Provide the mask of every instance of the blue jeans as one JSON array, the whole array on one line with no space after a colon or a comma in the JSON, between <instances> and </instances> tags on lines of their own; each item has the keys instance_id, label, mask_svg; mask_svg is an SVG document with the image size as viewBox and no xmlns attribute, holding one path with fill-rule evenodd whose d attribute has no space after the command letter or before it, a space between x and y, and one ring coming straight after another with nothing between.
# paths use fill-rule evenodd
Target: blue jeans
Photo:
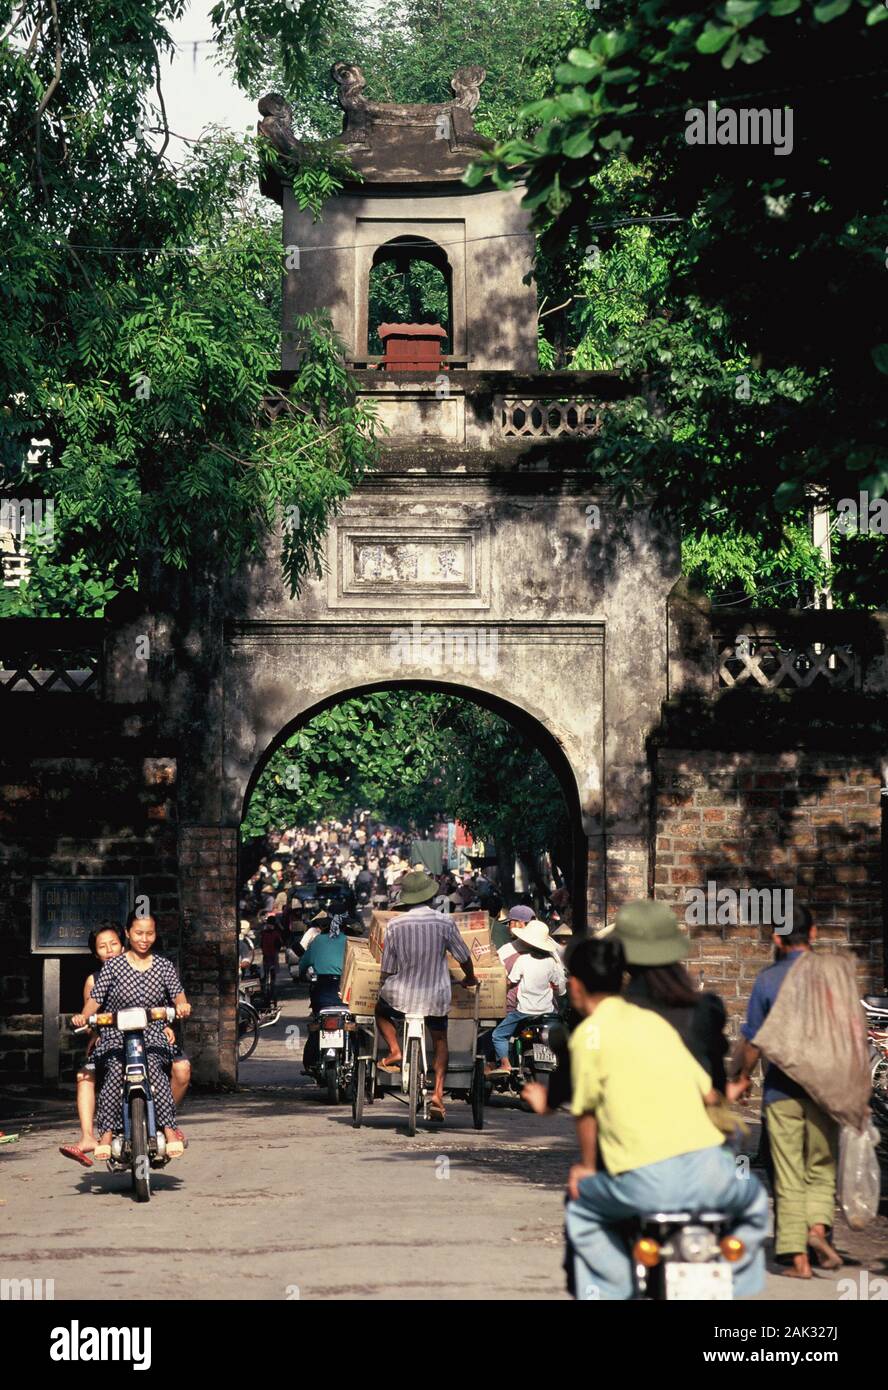
<instances>
[{"instance_id":1,"label":"blue jeans","mask_svg":"<svg viewBox=\"0 0 888 1390\"><path fill-rule=\"evenodd\" d=\"M492 1032L491 1037L497 1061L501 1061L507 1057L509 1048L509 1040L513 1035L518 1024L529 1018L537 1017L534 1015L529 1015L514 1009L508 1013Z\"/></svg>"},{"instance_id":2,"label":"blue jeans","mask_svg":"<svg viewBox=\"0 0 888 1390\"><path fill-rule=\"evenodd\" d=\"M743 1175L735 1163L733 1152L724 1146L687 1153L613 1176L603 1172L583 1180L579 1185L580 1199L567 1202L565 1266L569 1291L580 1300L630 1300L634 1291L632 1261L624 1234L613 1225L646 1212L677 1210L718 1210L738 1218L730 1229L747 1247L744 1256L733 1268L734 1296L747 1296L760 1292L764 1285L764 1243L769 1217L767 1194L754 1174Z\"/></svg>"}]
</instances>

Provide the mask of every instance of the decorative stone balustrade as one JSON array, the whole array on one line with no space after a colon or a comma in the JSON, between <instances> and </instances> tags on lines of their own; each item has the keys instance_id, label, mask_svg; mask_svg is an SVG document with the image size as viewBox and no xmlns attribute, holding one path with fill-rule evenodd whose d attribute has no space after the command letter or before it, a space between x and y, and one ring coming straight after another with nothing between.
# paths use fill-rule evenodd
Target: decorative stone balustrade
<instances>
[{"instance_id":1,"label":"decorative stone balustrade","mask_svg":"<svg viewBox=\"0 0 888 1390\"><path fill-rule=\"evenodd\" d=\"M100 620L62 619L2 619L0 623L0 696L25 693L88 693L95 696L99 691L103 649L103 624Z\"/></svg>"}]
</instances>

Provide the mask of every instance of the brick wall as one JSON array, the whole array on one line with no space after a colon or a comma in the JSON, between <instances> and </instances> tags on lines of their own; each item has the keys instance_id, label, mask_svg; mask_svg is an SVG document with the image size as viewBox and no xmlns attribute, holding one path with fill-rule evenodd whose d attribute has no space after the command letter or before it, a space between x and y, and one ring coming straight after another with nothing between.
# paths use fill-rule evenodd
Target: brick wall
<instances>
[{"instance_id":1,"label":"brick wall","mask_svg":"<svg viewBox=\"0 0 888 1390\"><path fill-rule=\"evenodd\" d=\"M145 895L158 922L160 950L174 954L180 949L175 802L176 765L174 759L145 757L142 749L117 745L109 730L103 752L94 746L86 756L29 756L34 745L26 737L5 742L0 804L0 1079L42 1079L42 959L30 951L32 878L42 876L133 876L135 895ZM81 1006L84 980L93 966L86 953L61 957L61 1078L72 1080L84 1043L67 1029L67 1015ZM86 752L84 739L77 751Z\"/></svg>"},{"instance_id":2,"label":"brick wall","mask_svg":"<svg viewBox=\"0 0 888 1390\"><path fill-rule=\"evenodd\" d=\"M237 894L237 829L182 825L179 837L179 856L183 929L183 980L193 1011L187 1026L187 1048L192 1059L194 1080L208 1085L236 1085L237 989L238 972L236 904Z\"/></svg>"},{"instance_id":3,"label":"brick wall","mask_svg":"<svg viewBox=\"0 0 888 1390\"><path fill-rule=\"evenodd\" d=\"M834 752L747 753L659 748L656 754L657 811L654 868L654 896L672 903L681 921L685 918L688 891L714 881L719 888L792 888L796 900L811 908L822 945L854 955L861 991L881 989L883 983L880 824L880 773L878 759ZM707 921L705 926L688 925L692 943L688 971L724 997L735 1034L757 972L772 961L771 927L759 925L716 925Z\"/></svg>"}]
</instances>

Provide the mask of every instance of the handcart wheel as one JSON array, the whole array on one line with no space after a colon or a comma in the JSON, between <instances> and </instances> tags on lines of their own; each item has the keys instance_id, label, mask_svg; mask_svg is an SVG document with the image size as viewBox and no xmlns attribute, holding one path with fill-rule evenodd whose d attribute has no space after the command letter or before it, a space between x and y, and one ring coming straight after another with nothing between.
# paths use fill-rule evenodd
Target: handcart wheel
<instances>
[{"instance_id":1,"label":"handcart wheel","mask_svg":"<svg viewBox=\"0 0 888 1390\"><path fill-rule=\"evenodd\" d=\"M484 1060L479 1058L475 1062L472 1076L471 1095L471 1103L474 1128L478 1130L483 1129L484 1119L485 1091L485 1079Z\"/></svg>"},{"instance_id":2,"label":"handcart wheel","mask_svg":"<svg viewBox=\"0 0 888 1390\"><path fill-rule=\"evenodd\" d=\"M359 1059L356 1065L353 1080L352 1107L353 1127L357 1128L361 1126L362 1120L363 1108L367 1090L366 1072L367 1064L365 1059Z\"/></svg>"}]
</instances>

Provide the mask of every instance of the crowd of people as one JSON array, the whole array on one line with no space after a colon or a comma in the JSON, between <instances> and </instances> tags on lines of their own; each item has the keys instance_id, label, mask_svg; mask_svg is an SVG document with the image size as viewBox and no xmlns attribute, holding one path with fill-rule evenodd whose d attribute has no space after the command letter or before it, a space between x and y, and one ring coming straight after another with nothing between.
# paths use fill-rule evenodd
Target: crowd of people
<instances>
[{"instance_id":1,"label":"crowd of people","mask_svg":"<svg viewBox=\"0 0 888 1390\"><path fill-rule=\"evenodd\" d=\"M744 1100L762 1050L754 1042L795 965L810 954L816 932L808 909L796 904L790 930L774 936L775 961L755 980L741 1037L730 1057L725 1006L718 995L697 989L683 966L690 942L668 905L647 899L622 906L610 933L573 938L566 895L553 885L547 920L527 896L506 906L494 872L430 873L412 858L409 835L365 817L281 832L242 890L242 964L250 957L258 934L265 986L273 994L279 955L286 947L298 978L309 979L312 1011L338 1003L347 936L365 932L366 905L393 907L402 914L398 930L385 933L376 1018L384 1048L377 1065L384 1071L400 1067L400 1023L407 1014L424 1014L431 1037L435 1083L428 1114L443 1121L451 979L447 955L460 965L467 990L477 986L472 958L453 921L454 911L486 911L491 939L507 973L506 1015L490 1035L488 1075L508 1068L509 1041L522 1020L559 1013L564 1024L550 1033L558 1064L548 1083L527 1085L522 1098L539 1115L568 1104L575 1118L580 1158L569 1173L565 1262L570 1290L579 1298L629 1299L633 1276L628 1246L613 1233L619 1223L643 1210L710 1209L727 1213L743 1252L734 1269L734 1292L751 1295L762 1287L769 1202L754 1174L739 1182L735 1156L744 1134L732 1104ZM842 1262L831 1238L836 1198L838 1123L799 1081L764 1058L763 1113L773 1172L777 1256L791 1277L812 1278L812 1264L835 1270ZM81 1025L99 1010L166 1004L184 1019L191 1009L173 964L154 952L156 923L131 913L126 933L109 923L93 936L96 967L85 982ZM121 1038L112 1028L94 1040L77 1081L81 1139L61 1152L85 1166L107 1156L121 1124ZM152 1023L146 1036L154 1100L170 1158L187 1146L175 1114L188 1085L189 1065L170 1027ZM303 1060L311 1066L311 1034Z\"/></svg>"},{"instance_id":2,"label":"crowd of people","mask_svg":"<svg viewBox=\"0 0 888 1390\"><path fill-rule=\"evenodd\" d=\"M243 960L251 959L256 949L261 949L264 985L270 981L281 948L300 951L328 918L355 921L363 905L392 910L400 905L405 877L425 866L411 862L412 836L399 827L383 825L362 811L351 821L326 819L309 828L278 830L268 837L273 847L261 860L244 885L239 904ZM499 887L496 867L455 871L446 865L434 876L436 888L432 906L445 913L485 910L494 925L494 942L498 949L509 939L509 914ZM563 946L570 934L570 895L565 886L551 883L544 907L529 894L518 894L515 902L533 918L542 915Z\"/></svg>"}]
</instances>

